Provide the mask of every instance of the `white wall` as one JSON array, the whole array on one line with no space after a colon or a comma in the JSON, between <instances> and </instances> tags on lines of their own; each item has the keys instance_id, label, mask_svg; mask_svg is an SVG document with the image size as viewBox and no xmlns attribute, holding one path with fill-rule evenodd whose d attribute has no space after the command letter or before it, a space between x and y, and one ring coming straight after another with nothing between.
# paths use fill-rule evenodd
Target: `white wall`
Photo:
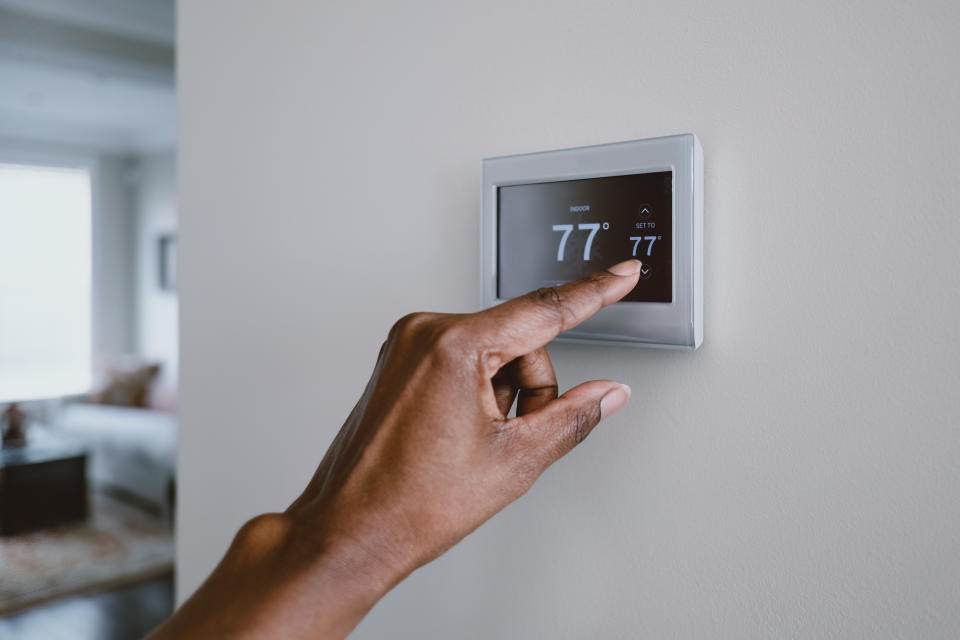
<instances>
[{"instance_id":1,"label":"white wall","mask_svg":"<svg viewBox=\"0 0 960 640\"><path fill-rule=\"evenodd\" d=\"M167 233L176 237L177 226L175 152L169 151L140 155L137 164L137 187L135 197L137 217L136 233L137 317L136 335L139 355L163 363L162 376L169 382L176 382L178 367L178 299L175 291L161 290L159 279L159 238Z\"/></svg>"},{"instance_id":2,"label":"white wall","mask_svg":"<svg viewBox=\"0 0 960 640\"><path fill-rule=\"evenodd\" d=\"M634 386L631 404L543 477L528 495L390 594L358 629L356 638L956 637L960 631L960 344L958 184L960 89L955 63L960 6L952 2L572 2L233 2L182 3L178 46L181 130L182 420L178 569L179 598L189 594L218 560L240 523L260 511L283 509L305 483L365 383L381 340L395 317L416 309L463 311L477 307L480 158L490 156L695 131L706 153L706 329L704 347L693 353L562 345L550 347L563 386L594 377L613 377Z\"/></svg>"}]
</instances>

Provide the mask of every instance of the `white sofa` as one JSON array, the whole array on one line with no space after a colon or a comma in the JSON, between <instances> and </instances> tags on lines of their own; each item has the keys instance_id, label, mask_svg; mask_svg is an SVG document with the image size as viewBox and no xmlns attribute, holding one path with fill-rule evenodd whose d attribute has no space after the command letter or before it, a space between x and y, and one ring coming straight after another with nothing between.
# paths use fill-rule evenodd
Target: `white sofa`
<instances>
[{"instance_id":1,"label":"white sofa","mask_svg":"<svg viewBox=\"0 0 960 640\"><path fill-rule=\"evenodd\" d=\"M85 443L91 453L88 459L88 481L95 488L121 494L165 514L172 514L175 489L177 432L176 414L144 409L82 403L64 404L54 421L53 427L64 435Z\"/></svg>"}]
</instances>

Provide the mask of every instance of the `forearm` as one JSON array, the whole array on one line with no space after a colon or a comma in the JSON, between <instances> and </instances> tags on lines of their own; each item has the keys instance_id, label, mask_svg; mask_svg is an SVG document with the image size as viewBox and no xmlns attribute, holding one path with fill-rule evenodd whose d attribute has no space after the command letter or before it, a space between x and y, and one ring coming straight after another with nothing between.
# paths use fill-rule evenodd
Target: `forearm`
<instances>
[{"instance_id":1,"label":"forearm","mask_svg":"<svg viewBox=\"0 0 960 640\"><path fill-rule=\"evenodd\" d=\"M212 575L171 619L154 633L152 640L208 638L308 638L327 640L344 638L385 593L414 569L435 558L527 490L542 472L581 441L600 420L614 414L630 397L630 388L610 380L587 381L558 396L558 382L544 344L630 292L639 280L640 262L631 259L580 281L537 291L476 314L410 314L396 323L384 343L368 387L333 442L304 492L285 513L260 516L245 525ZM508 417L516 397L516 416Z\"/></svg>"},{"instance_id":2,"label":"forearm","mask_svg":"<svg viewBox=\"0 0 960 640\"><path fill-rule=\"evenodd\" d=\"M252 519L240 530L223 559L208 579L176 613L150 636L149 640L185 639L221 637L242 638L290 638L337 639L346 637L375 603L407 573L395 567L362 545L321 539L318 531L288 514L269 514Z\"/></svg>"}]
</instances>

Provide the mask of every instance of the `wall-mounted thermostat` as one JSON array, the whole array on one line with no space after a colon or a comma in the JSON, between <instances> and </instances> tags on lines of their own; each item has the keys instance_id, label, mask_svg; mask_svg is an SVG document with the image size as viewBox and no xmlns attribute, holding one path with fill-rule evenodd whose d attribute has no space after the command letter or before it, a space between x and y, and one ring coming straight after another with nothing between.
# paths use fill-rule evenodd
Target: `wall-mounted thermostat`
<instances>
[{"instance_id":1,"label":"wall-mounted thermostat","mask_svg":"<svg viewBox=\"0 0 960 640\"><path fill-rule=\"evenodd\" d=\"M702 244L703 162L701 146L693 133L666 137L487 159L483 160L482 229L482 295L485 308L538 288L565 283L634 257L642 262L639 284L621 301L605 309L557 339L585 342L612 342L643 346L696 349L702 342L703 278Z\"/></svg>"}]
</instances>

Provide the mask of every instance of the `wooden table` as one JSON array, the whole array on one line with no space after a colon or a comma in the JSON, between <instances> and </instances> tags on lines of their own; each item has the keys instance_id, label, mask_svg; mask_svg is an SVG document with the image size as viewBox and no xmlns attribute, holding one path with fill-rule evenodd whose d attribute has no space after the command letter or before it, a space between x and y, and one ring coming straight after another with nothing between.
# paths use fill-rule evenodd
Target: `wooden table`
<instances>
[{"instance_id":1,"label":"wooden table","mask_svg":"<svg viewBox=\"0 0 960 640\"><path fill-rule=\"evenodd\" d=\"M43 438L32 438L25 446L0 449L0 537L87 519L88 508L86 474L87 452L77 444L46 434Z\"/></svg>"}]
</instances>

